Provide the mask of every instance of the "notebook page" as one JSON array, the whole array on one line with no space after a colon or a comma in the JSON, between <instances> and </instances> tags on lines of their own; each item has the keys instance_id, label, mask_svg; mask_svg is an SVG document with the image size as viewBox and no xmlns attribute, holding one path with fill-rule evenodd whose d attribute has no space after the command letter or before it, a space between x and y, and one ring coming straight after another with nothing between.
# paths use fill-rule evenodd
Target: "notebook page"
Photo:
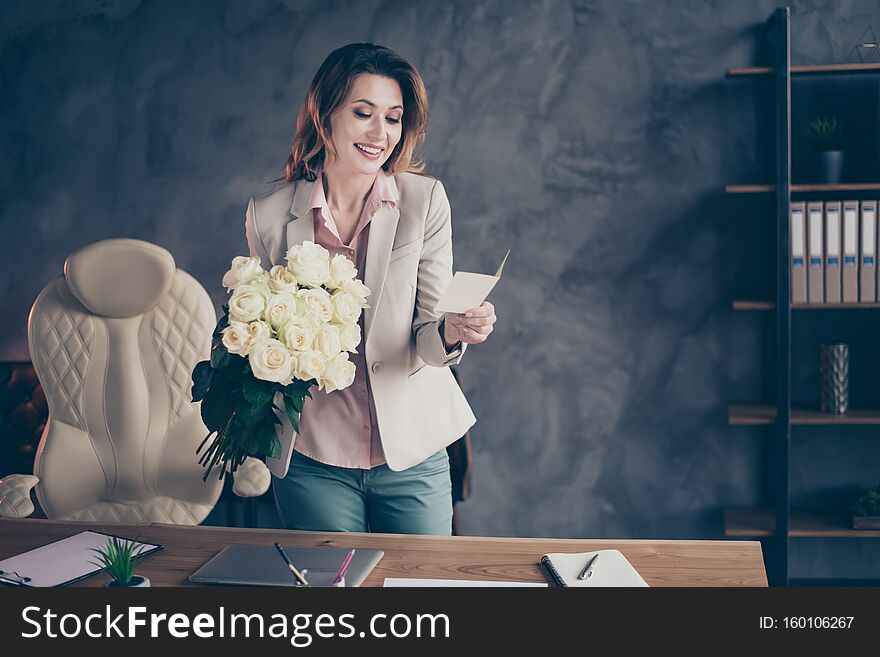
<instances>
[{"instance_id":1,"label":"notebook page","mask_svg":"<svg viewBox=\"0 0 880 657\"><path fill-rule=\"evenodd\" d=\"M549 559L565 583L570 587L645 587L649 586L619 550L600 550L598 559L594 564L592 576L586 580L578 580L577 577L589 560L597 552L577 553L551 553L546 555Z\"/></svg>"}]
</instances>

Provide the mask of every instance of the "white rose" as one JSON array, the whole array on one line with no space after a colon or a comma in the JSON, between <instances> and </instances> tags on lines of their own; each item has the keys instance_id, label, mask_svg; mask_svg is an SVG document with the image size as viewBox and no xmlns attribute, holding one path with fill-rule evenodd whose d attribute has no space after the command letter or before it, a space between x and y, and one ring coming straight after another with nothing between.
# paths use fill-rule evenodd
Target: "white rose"
<instances>
[{"instance_id":1,"label":"white rose","mask_svg":"<svg viewBox=\"0 0 880 657\"><path fill-rule=\"evenodd\" d=\"M310 323L295 319L281 327L278 332L278 339L284 343L289 349L301 352L311 349L315 335L315 331Z\"/></svg>"},{"instance_id":2,"label":"white rose","mask_svg":"<svg viewBox=\"0 0 880 657\"><path fill-rule=\"evenodd\" d=\"M357 274L357 270L351 260L342 254L336 254L330 262L330 283L329 288L334 289L338 287L348 280L354 279Z\"/></svg>"},{"instance_id":3,"label":"white rose","mask_svg":"<svg viewBox=\"0 0 880 657\"><path fill-rule=\"evenodd\" d=\"M319 380L319 388L323 388L326 393L328 393L348 387L353 383L355 376L355 365L349 361L347 353L341 353L328 362L323 375Z\"/></svg>"},{"instance_id":4,"label":"white rose","mask_svg":"<svg viewBox=\"0 0 880 657\"><path fill-rule=\"evenodd\" d=\"M232 261L230 270L223 276L222 285L229 290L248 283L264 275L264 270L261 268L259 256L246 257L247 256L236 256Z\"/></svg>"},{"instance_id":5,"label":"white rose","mask_svg":"<svg viewBox=\"0 0 880 657\"><path fill-rule=\"evenodd\" d=\"M266 322L258 320L248 324L248 329L250 336L250 347L252 347L256 344L272 337L272 329Z\"/></svg>"},{"instance_id":6,"label":"white rose","mask_svg":"<svg viewBox=\"0 0 880 657\"><path fill-rule=\"evenodd\" d=\"M361 313L362 303L360 299L353 294L343 291L335 291L331 297L334 309L333 316L333 321L343 324L347 324L356 323Z\"/></svg>"},{"instance_id":7,"label":"white rose","mask_svg":"<svg viewBox=\"0 0 880 657\"><path fill-rule=\"evenodd\" d=\"M309 240L300 245L295 245L288 250L287 254L288 268L294 275L299 283L313 287L319 287L329 281L330 275L330 258L329 251L323 247Z\"/></svg>"},{"instance_id":8,"label":"white rose","mask_svg":"<svg viewBox=\"0 0 880 657\"><path fill-rule=\"evenodd\" d=\"M278 382L287 385L292 381L293 371L296 361L285 345L276 339L268 339L254 345L249 356L250 365L255 377L262 380Z\"/></svg>"},{"instance_id":9,"label":"white rose","mask_svg":"<svg viewBox=\"0 0 880 657\"><path fill-rule=\"evenodd\" d=\"M282 326L291 321L297 314L297 305L298 301L295 293L287 291L275 294L270 298L265 311L266 319L273 329L277 330Z\"/></svg>"},{"instance_id":10,"label":"white rose","mask_svg":"<svg viewBox=\"0 0 880 657\"><path fill-rule=\"evenodd\" d=\"M338 328L330 323L322 326L315 337L314 344L314 349L321 352L327 359L331 359L337 356L341 352L341 347Z\"/></svg>"},{"instance_id":11,"label":"white rose","mask_svg":"<svg viewBox=\"0 0 880 657\"><path fill-rule=\"evenodd\" d=\"M231 353L243 356L247 356L251 345L251 336L249 332L249 325L245 323L236 321L230 321L229 325L222 330L222 341L227 350Z\"/></svg>"},{"instance_id":12,"label":"white rose","mask_svg":"<svg viewBox=\"0 0 880 657\"><path fill-rule=\"evenodd\" d=\"M313 289L301 289L298 293L298 297L303 301L305 305L316 317L321 323L327 323L331 321L334 313L334 306L329 293L326 290L319 288Z\"/></svg>"},{"instance_id":13,"label":"white rose","mask_svg":"<svg viewBox=\"0 0 880 657\"><path fill-rule=\"evenodd\" d=\"M297 292L297 280L293 273L286 267L282 265L274 265L270 271L268 279L268 283L271 289L275 292Z\"/></svg>"},{"instance_id":14,"label":"white rose","mask_svg":"<svg viewBox=\"0 0 880 657\"><path fill-rule=\"evenodd\" d=\"M236 321L248 323L260 319L270 296L268 285L256 281L236 287L229 301L229 310L230 318Z\"/></svg>"},{"instance_id":15,"label":"white rose","mask_svg":"<svg viewBox=\"0 0 880 657\"><path fill-rule=\"evenodd\" d=\"M339 337L341 350L349 352L356 353L356 349L361 340L361 333L359 325L356 322L351 324L347 324L339 327Z\"/></svg>"},{"instance_id":16,"label":"white rose","mask_svg":"<svg viewBox=\"0 0 880 657\"><path fill-rule=\"evenodd\" d=\"M323 376L327 363L327 359L318 351L310 350L296 356L297 365L296 376L300 379L306 381L312 379L318 379Z\"/></svg>"},{"instance_id":17,"label":"white rose","mask_svg":"<svg viewBox=\"0 0 880 657\"><path fill-rule=\"evenodd\" d=\"M363 307L369 307L366 302L367 297L372 293L359 279L353 279L344 282L340 287L344 291L358 298L361 302Z\"/></svg>"}]
</instances>

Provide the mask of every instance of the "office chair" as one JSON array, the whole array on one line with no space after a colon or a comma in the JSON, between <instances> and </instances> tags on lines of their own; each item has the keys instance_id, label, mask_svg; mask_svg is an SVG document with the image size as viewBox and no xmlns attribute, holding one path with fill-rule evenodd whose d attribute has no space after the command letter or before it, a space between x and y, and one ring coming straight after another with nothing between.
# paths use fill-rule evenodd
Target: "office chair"
<instances>
[{"instance_id":1,"label":"office chair","mask_svg":"<svg viewBox=\"0 0 880 657\"><path fill-rule=\"evenodd\" d=\"M12 476L0 481L0 515L25 516L33 512L33 505L21 497L33 485L39 505L49 519L88 521L155 522L196 525L204 521L222 493L222 481L215 475L204 481L196 450L208 432L200 417L200 405L191 402L191 373L197 361L208 359L216 316L211 299L196 279L176 267L172 254L157 245L133 239L111 239L92 244L68 256L63 275L46 285L31 308L28 326L29 350L48 402L49 416L38 447L32 477ZM236 474L234 491L241 496L261 495L268 488L270 477L263 463L247 463Z\"/></svg>"}]
</instances>

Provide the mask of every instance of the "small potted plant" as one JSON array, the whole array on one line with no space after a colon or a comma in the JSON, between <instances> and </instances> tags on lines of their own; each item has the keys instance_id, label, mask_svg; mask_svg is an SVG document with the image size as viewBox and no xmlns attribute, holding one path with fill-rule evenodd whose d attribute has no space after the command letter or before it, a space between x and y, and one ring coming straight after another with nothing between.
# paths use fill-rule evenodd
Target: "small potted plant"
<instances>
[{"instance_id":1,"label":"small potted plant","mask_svg":"<svg viewBox=\"0 0 880 657\"><path fill-rule=\"evenodd\" d=\"M817 117L809 125L807 136L812 146L814 154L814 170L817 181L826 184L837 184L841 182L844 162L844 156L842 148L843 138L843 131L836 118L827 118Z\"/></svg>"},{"instance_id":2,"label":"small potted plant","mask_svg":"<svg viewBox=\"0 0 880 657\"><path fill-rule=\"evenodd\" d=\"M876 529L880 528L880 485L876 489L864 491L857 498L852 505L851 510L853 517L853 528L858 529Z\"/></svg>"},{"instance_id":3,"label":"small potted plant","mask_svg":"<svg viewBox=\"0 0 880 657\"><path fill-rule=\"evenodd\" d=\"M115 536L111 536L104 547L93 549L98 555L98 561L96 565L102 566L113 579L105 586L114 587L150 587L150 582L148 578L134 575L134 568L142 557L134 553L139 547L135 541L126 541Z\"/></svg>"}]
</instances>

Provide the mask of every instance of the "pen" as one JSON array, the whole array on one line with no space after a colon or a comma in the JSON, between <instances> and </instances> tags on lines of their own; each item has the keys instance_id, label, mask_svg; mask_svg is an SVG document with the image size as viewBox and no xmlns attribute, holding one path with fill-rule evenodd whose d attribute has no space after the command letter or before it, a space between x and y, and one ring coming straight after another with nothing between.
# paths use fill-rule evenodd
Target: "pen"
<instances>
[{"instance_id":1,"label":"pen","mask_svg":"<svg viewBox=\"0 0 880 657\"><path fill-rule=\"evenodd\" d=\"M344 576L347 569L356 550L352 548L345 558L334 579L332 583L335 584L339 583Z\"/></svg>"},{"instance_id":2,"label":"pen","mask_svg":"<svg viewBox=\"0 0 880 657\"><path fill-rule=\"evenodd\" d=\"M30 577L20 575L14 571L6 571L0 570L0 582L19 586L23 586L32 580Z\"/></svg>"},{"instance_id":3,"label":"pen","mask_svg":"<svg viewBox=\"0 0 880 657\"><path fill-rule=\"evenodd\" d=\"M289 568L298 580L305 586L310 586L308 582L300 571L298 571L294 565L290 560L287 555L280 543L275 542L275 546L276 548L284 560Z\"/></svg>"},{"instance_id":4,"label":"pen","mask_svg":"<svg viewBox=\"0 0 880 657\"><path fill-rule=\"evenodd\" d=\"M588 578L592 576L592 570L593 566L598 559L599 555L597 552L587 563L585 567L577 577L578 580L583 580Z\"/></svg>"}]
</instances>

